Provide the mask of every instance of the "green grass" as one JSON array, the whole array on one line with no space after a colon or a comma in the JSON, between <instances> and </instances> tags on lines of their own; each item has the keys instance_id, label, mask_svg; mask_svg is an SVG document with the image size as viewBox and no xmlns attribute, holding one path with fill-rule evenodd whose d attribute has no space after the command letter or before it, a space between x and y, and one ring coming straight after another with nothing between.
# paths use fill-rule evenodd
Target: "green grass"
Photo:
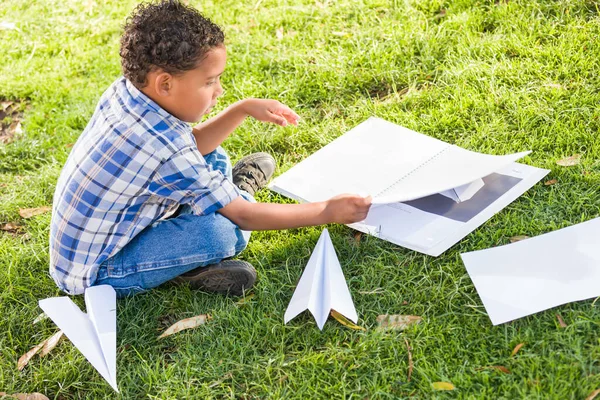
<instances>
[{"instance_id":1,"label":"green grass","mask_svg":"<svg viewBox=\"0 0 600 400\"><path fill-rule=\"evenodd\" d=\"M590 0L557 1L395 0L286 1L282 0L189 1L225 28L230 59L223 81L226 90L219 107L245 97L269 97L283 101L304 117L300 126L283 129L248 120L224 144L234 160L256 150L274 153L282 172L372 114L472 150L500 154L528 149L535 150L524 162L552 170L548 178L559 180L554 186L539 184L439 258L427 257L369 236L354 244L352 231L343 225L329 227L365 332L350 330L331 320L320 333L311 317L304 314L285 326L282 315L322 228L256 233L242 257L256 265L260 279L248 304L239 306L234 299L195 292L185 288L164 287L118 302L118 378L122 398L422 398L498 398L583 399L600 386L600 304L590 300L570 304L493 328L458 255L462 252L505 244L512 235L537 235L600 216L600 142L598 135L600 108L600 19L598 5ZM18 357L57 330L50 320L31 325L39 310L37 300L60 294L47 274L49 214L22 221L18 209L51 204L56 179L73 143L84 128L102 91L120 74L118 47L120 28L134 1L7 1L0 3L0 21L16 23L18 30L0 30L0 98L27 100L22 133L12 144L0 145L0 223L18 222L24 225L26 235L0 234L0 392L42 392L53 398L115 398L115 394L72 344L65 340L46 358L35 357L21 373L15 368ZM214 318L208 325L159 341L156 337L169 321L209 312ZM380 332L375 329L378 314L411 314L423 316L422 323L404 332ZM581 165L567 168L555 165L557 160L575 153L583 154ZM451 381L457 388L451 392L433 392L432 381ZM412 345L413 378L407 383L408 357L405 339ZM288 201L265 190L259 199L270 202ZM512 374L480 367L504 365ZM561 314L569 327L560 328L555 313ZM517 343L526 343L515 357L510 354ZM73 299L83 307L82 297Z\"/></svg>"}]
</instances>

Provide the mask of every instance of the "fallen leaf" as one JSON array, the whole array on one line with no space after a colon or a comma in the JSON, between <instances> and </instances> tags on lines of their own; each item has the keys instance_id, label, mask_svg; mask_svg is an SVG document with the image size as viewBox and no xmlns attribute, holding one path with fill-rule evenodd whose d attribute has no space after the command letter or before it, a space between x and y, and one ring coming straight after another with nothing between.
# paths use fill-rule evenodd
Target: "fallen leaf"
<instances>
[{"instance_id":1,"label":"fallen leaf","mask_svg":"<svg viewBox=\"0 0 600 400\"><path fill-rule=\"evenodd\" d=\"M12 398L20 400L50 400L46 396L40 393L24 393L8 394L4 392L0 392L0 398L9 397L7 398Z\"/></svg>"},{"instance_id":2,"label":"fallen leaf","mask_svg":"<svg viewBox=\"0 0 600 400\"><path fill-rule=\"evenodd\" d=\"M43 312L37 316L34 320L33 323L34 325L48 318L47 314L46 314Z\"/></svg>"},{"instance_id":3,"label":"fallen leaf","mask_svg":"<svg viewBox=\"0 0 600 400\"><path fill-rule=\"evenodd\" d=\"M381 329L388 329L403 330L407 328L412 325L417 324L423 319L419 316L407 315L379 315L376 319Z\"/></svg>"},{"instance_id":4,"label":"fallen leaf","mask_svg":"<svg viewBox=\"0 0 600 400\"><path fill-rule=\"evenodd\" d=\"M19 215L23 218L27 219L32 217L35 216L43 214L49 211L51 211L51 207L49 206L41 206L43 207L19 209Z\"/></svg>"},{"instance_id":5,"label":"fallen leaf","mask_svg":"<svg viewBox=\"0 0 600 400\"><path fill-rule=\"evenodd\" d=\"M516 345L511 354L511 357L516 355L519 350L524 346L524 343L520 343Z\"/></svg>"},{"instance_id":6,"label":"fallen leaf","mask_svg":"<svg viewBox=\"0 0 600 400\"><path fill-rule=\"evenodd\" d=\"M565 166L565 167L577 165L581 162L580 161L581 156L579 154L575 154L571 156L564 158L560 160L556 161L556 164L560 166Z\"/></svg>"},{"instance_id":7,"label":"fallen leaf","mask_svg":"<svg viewBox=\"0 0 600 400\"><path fill-rule=\"evenodd\" d=\"M238 301L237 300L236 305L241 306L246 304L250 302L250 301L254 296L255 294L253 293L244 297Z\"/></svg>"},{"instance_id":8,"label":"fallen leaf","mask_svg":"<svg viewBox=\"0 0 600 400\"><path fill-rule=\"evenodd\" d=\"M282 40L284 36L284 32L283 27L281 27L276 30L276 37L278 40Z\"/></svg>"},{"instance_id":9,"label":"fallen leaf","mask_svg":"<svg viewBox=\"0 0 600 400\"><path fill-rule=\"evenodd\" d=\"M58 332L53 335L53 336L46 340L40 353L40 356L43 357L50 353L56 346L62 337L63 336L63 332L64 331L60 330Z\"/></svg>"},{"instance_id":10,"label":"fallen leaf","mask_svg":"<svg viewBox=\"0 0 600 400\"><path fill-rule=\"evenodd\" d=\"M503 366L484 366L486 367L482 367L475 369L478 370L493 369L497 370L506 374L511 374L510 370Z\"/></svg>"},{"instance_id":11,"label":"fallen leaf","mask_svg":"<svg viewBox=\"0 0 600 400\"><path fill-rule=\"evenodd\" d=\"M362 232L358 231L356 231L353 236L354 236L354 241L356 245L360 244L363 234Z\"/></svg>"},{"instance_id":12,"label":"fallen leaf","mask_svg":"<svg viewBox=\"0 0 600 400\"><path fill-rule=\"evenodd\" d=\"M15 23L7 22L0 22L0 30L11 30L16 28L16 24Z\"/></svg>"},{"instance_id":13,"label":"fallen leaf","mask_svg":"<svg viewBox=\"0 0 600 400\"><path fill-rule=\"evenodd\" d=\"M545 84L542 86L558 89L563 89L563 86L559 84L555 83L547 83L549 84Z\"/></svg>"},{"instance_id":14,"label":"fallen leaf","mask_svg":"<svg viewBox=\"0 0 600 400\"><path fill-rule=\"evenodd\" d=\"M432 385L434 390L453 390L456 388L455 387L452 383L448 382L433 382L433 384Z\"/></svg>"},{"instance_id":15,"label":"fallen leaf","mask_svg":"<svg viewBox=\"0 0 600 400\"><path fill-rule=\"evenodd\" d=\"M44 340L44 341L37 345L31 349L29 351L19 358L17 365L18 370L22 370L28 363L33 356L43 347L47 340Z\"/></svg>"},{"instance_id":16,"label":"fallen leaf","mask_svg":"<svg viewBox=\"0 0 600 400\"><path fill-rule=\"evenodd\" d=\"M599 393L600 395L600 388L598 389L593 392L587 397L586 398L585 400L593 400Z\"/></svg>"},{"instance_id":17,"label":"fallen leaf","mask_svg":"<svg viewBox=\"0 0 600 400\"><path fill-rule=\"evenodd\" d=\"M72 148L74 145L74 143L69 143L65 145L65 148Z\"/></svg>"},{"instance_id":18,"label":"fallen leaf","mask_svg":"<svg viewBox=\"0 0 600 400\"><path fill-rule=\"evenodd\" d=\"M548 186L556 184L559 181L556 179L552 179L550 180L549 180L545 182L544 183L545 186Z\"/></svg>"},{"instance_id":19,"label":"fallen leaf","mask_svg":"<svg viewBox=\"0 0 600 400\"><path fill-rule=\"evenodd\" d=\"M200 315L181 320L172 325L162 334L157 338L163 338L174 334L183 330L194 328L205 323L212 318L209 314L205 314Z\"/></svg>"},{"instance_id":20,"label":"fallen leaf","mask_svg":"<svg viewBox=\"0 0 600 400\"><path fill-rule=\"evenodd\" d=\"M406 338L404 338L407 347L408 357L408 370L407 381L410 383L413 370L413 364L412 357L411 348Z\"/></svg>"},{"instance_id":21,"label":"fallen leaf","mask_svg":"<svg viewBox=\"0 0 600 400\"><path fill-rule=\"evenodd\" d=\"M559 322L560 327L562 328L566 328L568 326L564 321L560 314L557 313L556 316Z\"/></svg>"},{"instance_id":22,"label":"fallen leaf","mask_svg":"<svg viewBox=\"0 0 600 400\"><path fill-rule=\"evenodd\" d=\"M346 318L346 317L334 310L331 310L331 316L333 317L339 322L343 325L352 329L357 330L361 330L365 331L367 330L363 327L359 326L354 323Z\"/></svg>"},{"instance_id":23,"label":"fallen leaf","mask_svg":"<svg viewBox=\"0 0 600 400\"><path fill-rule=\"evenodd\" d=\"M0 105L3 111L6 111L9 107L13 105L15 103L12 101L2 101L1 103L0 101Z\"/></svg>"},{"instance_id":24,"label":"fallen leaf","mask_svg":"<svg viewBox=\"0 0 600 400\"><path fill-rule=\"evenodd\" d=\"M523 235L520 235L512 237L509 239L511 243L514 243L519 241L524 240L529 238L529 236Z\"/></svg>"},{"instance_id":25,"label":"fallen leaf","mask_svg":"<svg viewBox=\"0 0 600 400\"><path fill-rule=\"evenodd\" d=\"M23 226L13 223L9 222L2 225L0 225L0 231L3 231L12 233L16 233L21 231L22 227Z\"/></svg>"}]
</instances>

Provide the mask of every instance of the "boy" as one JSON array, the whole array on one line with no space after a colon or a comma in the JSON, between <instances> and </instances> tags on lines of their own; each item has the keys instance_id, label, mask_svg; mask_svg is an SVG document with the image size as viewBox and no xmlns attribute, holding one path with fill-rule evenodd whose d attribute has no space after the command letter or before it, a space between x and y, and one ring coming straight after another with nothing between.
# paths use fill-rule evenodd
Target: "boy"
<instances>
[{"instance_id":1,"label":"boy","mask_svg":"<svg viewBox=\"0 0 600 400\"><path fill-rule=\"evenodd\" d=\"M113 286L119 297L140 292L170 281L185 283L206 291L239 295L252 286L256 277L255 269L247 262L227 259L240 253L246 247L250 230L284 229L330 223L351 223L365 219L372 199L353 195L341 195L324 202L307 204L257 204L251 196L268 182L275 170L275 160L266 153L253 154L242 159L232 169L228 157L220 145L247 116L284 126L297 123L298 117L291 109L275 100L246 99L235 103L213 118L192 128L188 123L198 121L213 108L223 91L219 80L227 62L224 35L220 28L194 9L174 0L161 2L139 5L127 21L121 41L120 53L124 77L116 80L102 96L91 120L73 148L58 181L54 197L50 239L50 273L60 288L70 294L79 294L92 285L107 284Z\"/></svg>"}]
</instances>

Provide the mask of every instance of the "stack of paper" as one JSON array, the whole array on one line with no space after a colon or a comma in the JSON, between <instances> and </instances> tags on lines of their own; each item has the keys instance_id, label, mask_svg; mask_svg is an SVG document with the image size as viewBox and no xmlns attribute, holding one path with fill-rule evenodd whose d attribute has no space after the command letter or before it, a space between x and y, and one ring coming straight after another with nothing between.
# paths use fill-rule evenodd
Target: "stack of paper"
<instances>
[{"instance_id":1,"label":"stack of paper","mask_svg":"<svg viewBox=\"0 0 600 400\"><path fill-rule=\"evenodd\" d=\"M439 255L501 210L550 172L514 162L530 152L498 156L483 154L466 150L377 118L370 118L275 179L270 186L271 190L302 202L322 201L343 193L360 193L373 195L373 205L365 221L350 226L358 230L423 253L435 256Z\"/></svg>"},{"instance_id":2,"label":"stack of paper","mask_svg":"<svg viewBox=\"0 0 600 400\"><path fill-rule=\"evenodd\" d=\"M461 254L463 261L493 324L496 325L567 303L600 296L600 217L593 220L533 238L494 248Z\"/></svg>"}]
</instances>

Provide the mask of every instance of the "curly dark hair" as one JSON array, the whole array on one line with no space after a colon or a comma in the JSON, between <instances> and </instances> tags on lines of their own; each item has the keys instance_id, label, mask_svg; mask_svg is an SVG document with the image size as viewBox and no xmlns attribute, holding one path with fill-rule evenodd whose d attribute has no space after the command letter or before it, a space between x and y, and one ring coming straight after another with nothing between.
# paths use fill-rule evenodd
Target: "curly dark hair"
<instances>
[{"instance_id":1,"label":"curly dark hair","mask_svg":"<svg viewBox=\"0 0 600 400\"><path fill-rule=\"evenodd\" d=\"M126 21L121 39L120 52L123 75L139 88L144 88L147 83L147 74L155 68L159 68L169 73L176 75L195 68L211 49L223 45L224 41L224 34L220 27L201 15L199 11L176 0L164 0L156 2L140 3Z\"/></svg>"}]
</instances>

